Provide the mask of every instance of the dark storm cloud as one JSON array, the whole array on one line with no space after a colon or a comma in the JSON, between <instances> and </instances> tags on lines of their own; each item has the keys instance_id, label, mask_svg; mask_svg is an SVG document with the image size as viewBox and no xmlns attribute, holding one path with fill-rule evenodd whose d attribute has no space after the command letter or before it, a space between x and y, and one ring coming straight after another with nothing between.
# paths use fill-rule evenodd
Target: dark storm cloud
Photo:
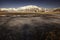
<instances>
[{"instance_id":1,"label":"dark storm cloud","mask_svg":"<svg viewBox=\"0 0 60 40\"><path fill-rule=\"evenodd\" d=\"M45 7L51 8L52 7L60 7L60 0L0 0L0 7L16 7L28 5L35 5Z\"/></svg>"}]
</instances>

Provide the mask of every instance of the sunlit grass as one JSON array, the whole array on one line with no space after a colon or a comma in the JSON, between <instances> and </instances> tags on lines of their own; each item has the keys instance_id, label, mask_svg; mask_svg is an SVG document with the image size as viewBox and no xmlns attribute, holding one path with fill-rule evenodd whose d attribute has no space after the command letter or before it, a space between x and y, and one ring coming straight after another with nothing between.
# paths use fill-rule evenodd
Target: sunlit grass
<instances>
[{"instance_id":1,"label":"sunlit grass","mask_svg":"<svg viewBox=\"0 0 60 40\"><path fill-rule=\"evenodd\" d=\"M33 14L39 14L37 15L42 14L60 14L60 12L0 12L0 15L4 15L8 14L15 15L22 15Z\"/></svg>"}]
</instances>

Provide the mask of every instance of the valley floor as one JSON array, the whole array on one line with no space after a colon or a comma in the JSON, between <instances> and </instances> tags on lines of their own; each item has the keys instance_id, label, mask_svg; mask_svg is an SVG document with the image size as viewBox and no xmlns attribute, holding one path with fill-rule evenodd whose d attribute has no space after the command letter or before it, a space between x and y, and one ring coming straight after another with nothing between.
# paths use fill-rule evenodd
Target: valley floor
<instances>
[{"instance_id":1,"label":"valley floor","mask_svg":"<svg viewBox=\"0 0 60 40\"><path fill-rule=\"evenodd\" d=\"M19 15L1 15L0 18L0 40L60 40L60 14L43 14L37 15L36 13L36 16L30 16L24 15L26 16L21 15L23 16Z\"/></svg>"}]
</instances>

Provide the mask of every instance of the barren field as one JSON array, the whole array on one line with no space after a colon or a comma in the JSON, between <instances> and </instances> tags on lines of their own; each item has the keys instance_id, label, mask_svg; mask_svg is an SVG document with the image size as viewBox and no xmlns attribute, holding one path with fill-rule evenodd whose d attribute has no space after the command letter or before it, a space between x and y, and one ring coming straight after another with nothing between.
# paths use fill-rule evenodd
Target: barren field
<instances>
[{"instance_id":1,"label":"barren field","mask_svg":"<svg viewBox=\"0 0 60 40\"><path fill-rule=\"evenodd\" d=\"M49 14L39 14L35 13L37 14L31 13L33 14L29 14L25 15L27 14L21 15L23 14L17 15L11 15L7 14L9 15L6 14L5 16L0 15L0 40L60 40L60 14L51 14L53 13ZM17 13L16 12L16 14L17 14Z\"/></svg>"}]
</instances>

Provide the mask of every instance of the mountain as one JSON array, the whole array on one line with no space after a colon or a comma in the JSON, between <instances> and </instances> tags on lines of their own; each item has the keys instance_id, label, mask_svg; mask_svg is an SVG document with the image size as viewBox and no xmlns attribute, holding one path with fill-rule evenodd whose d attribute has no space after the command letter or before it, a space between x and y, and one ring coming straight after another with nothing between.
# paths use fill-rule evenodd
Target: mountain
<instances>
[{"instance_id":1,"label":"mountain","mask_svg":"<svg viewBox=\"0 0 60 40\"><path fill-rule=\"evenodd\" d=\"M21 7L17 8L19 9L29 9L36 8L40 8L40 7L33 5L29 5Z\"/></svg>"},{"instance_id":2,"label":"mountain","mask_svg":"<svg viewBox=\"0 0 60 40\"><path fill-rule=\"evenodd\" d=\"M26 6L25 6L17 8L17 11L20 12L38 12L42 11L42 8L34 5L28 5Z\"/></svg>"},{"instance_id":3,"label":"mountain","mask_svg":"<svg viewBox=\"0 0 60 40\"><path fill-rule=\"evenodd\" d=\"M0 8L0 13L1 11L4 12L20 12L18 13L23 12L33 13L40 12L60 12L60 7L58 8L43 8L38 6L32 5L28 5L26 6L15 8Z\"/></svg>"},{"instance_id":4,"label":"mountain","mask_svg":"<svg viewBox=\"0 0 60 40\"><path fill-rule=\"evenodd\" d=\"M16 8L0 8L0 11L9 12L16 12Z\"/></svg>"},{"instance_id":5,"label":"mountain","mask_svg":"<svg viewBox=\"0 0 60 40\"><path fill-rule=\"evenodd\" d=\"M40 7L33 5L29 5L25 6L16 8L1 8L2 11L13 12L40 12L44 10L42 7Z\"/></svg>"}]
</instances>

